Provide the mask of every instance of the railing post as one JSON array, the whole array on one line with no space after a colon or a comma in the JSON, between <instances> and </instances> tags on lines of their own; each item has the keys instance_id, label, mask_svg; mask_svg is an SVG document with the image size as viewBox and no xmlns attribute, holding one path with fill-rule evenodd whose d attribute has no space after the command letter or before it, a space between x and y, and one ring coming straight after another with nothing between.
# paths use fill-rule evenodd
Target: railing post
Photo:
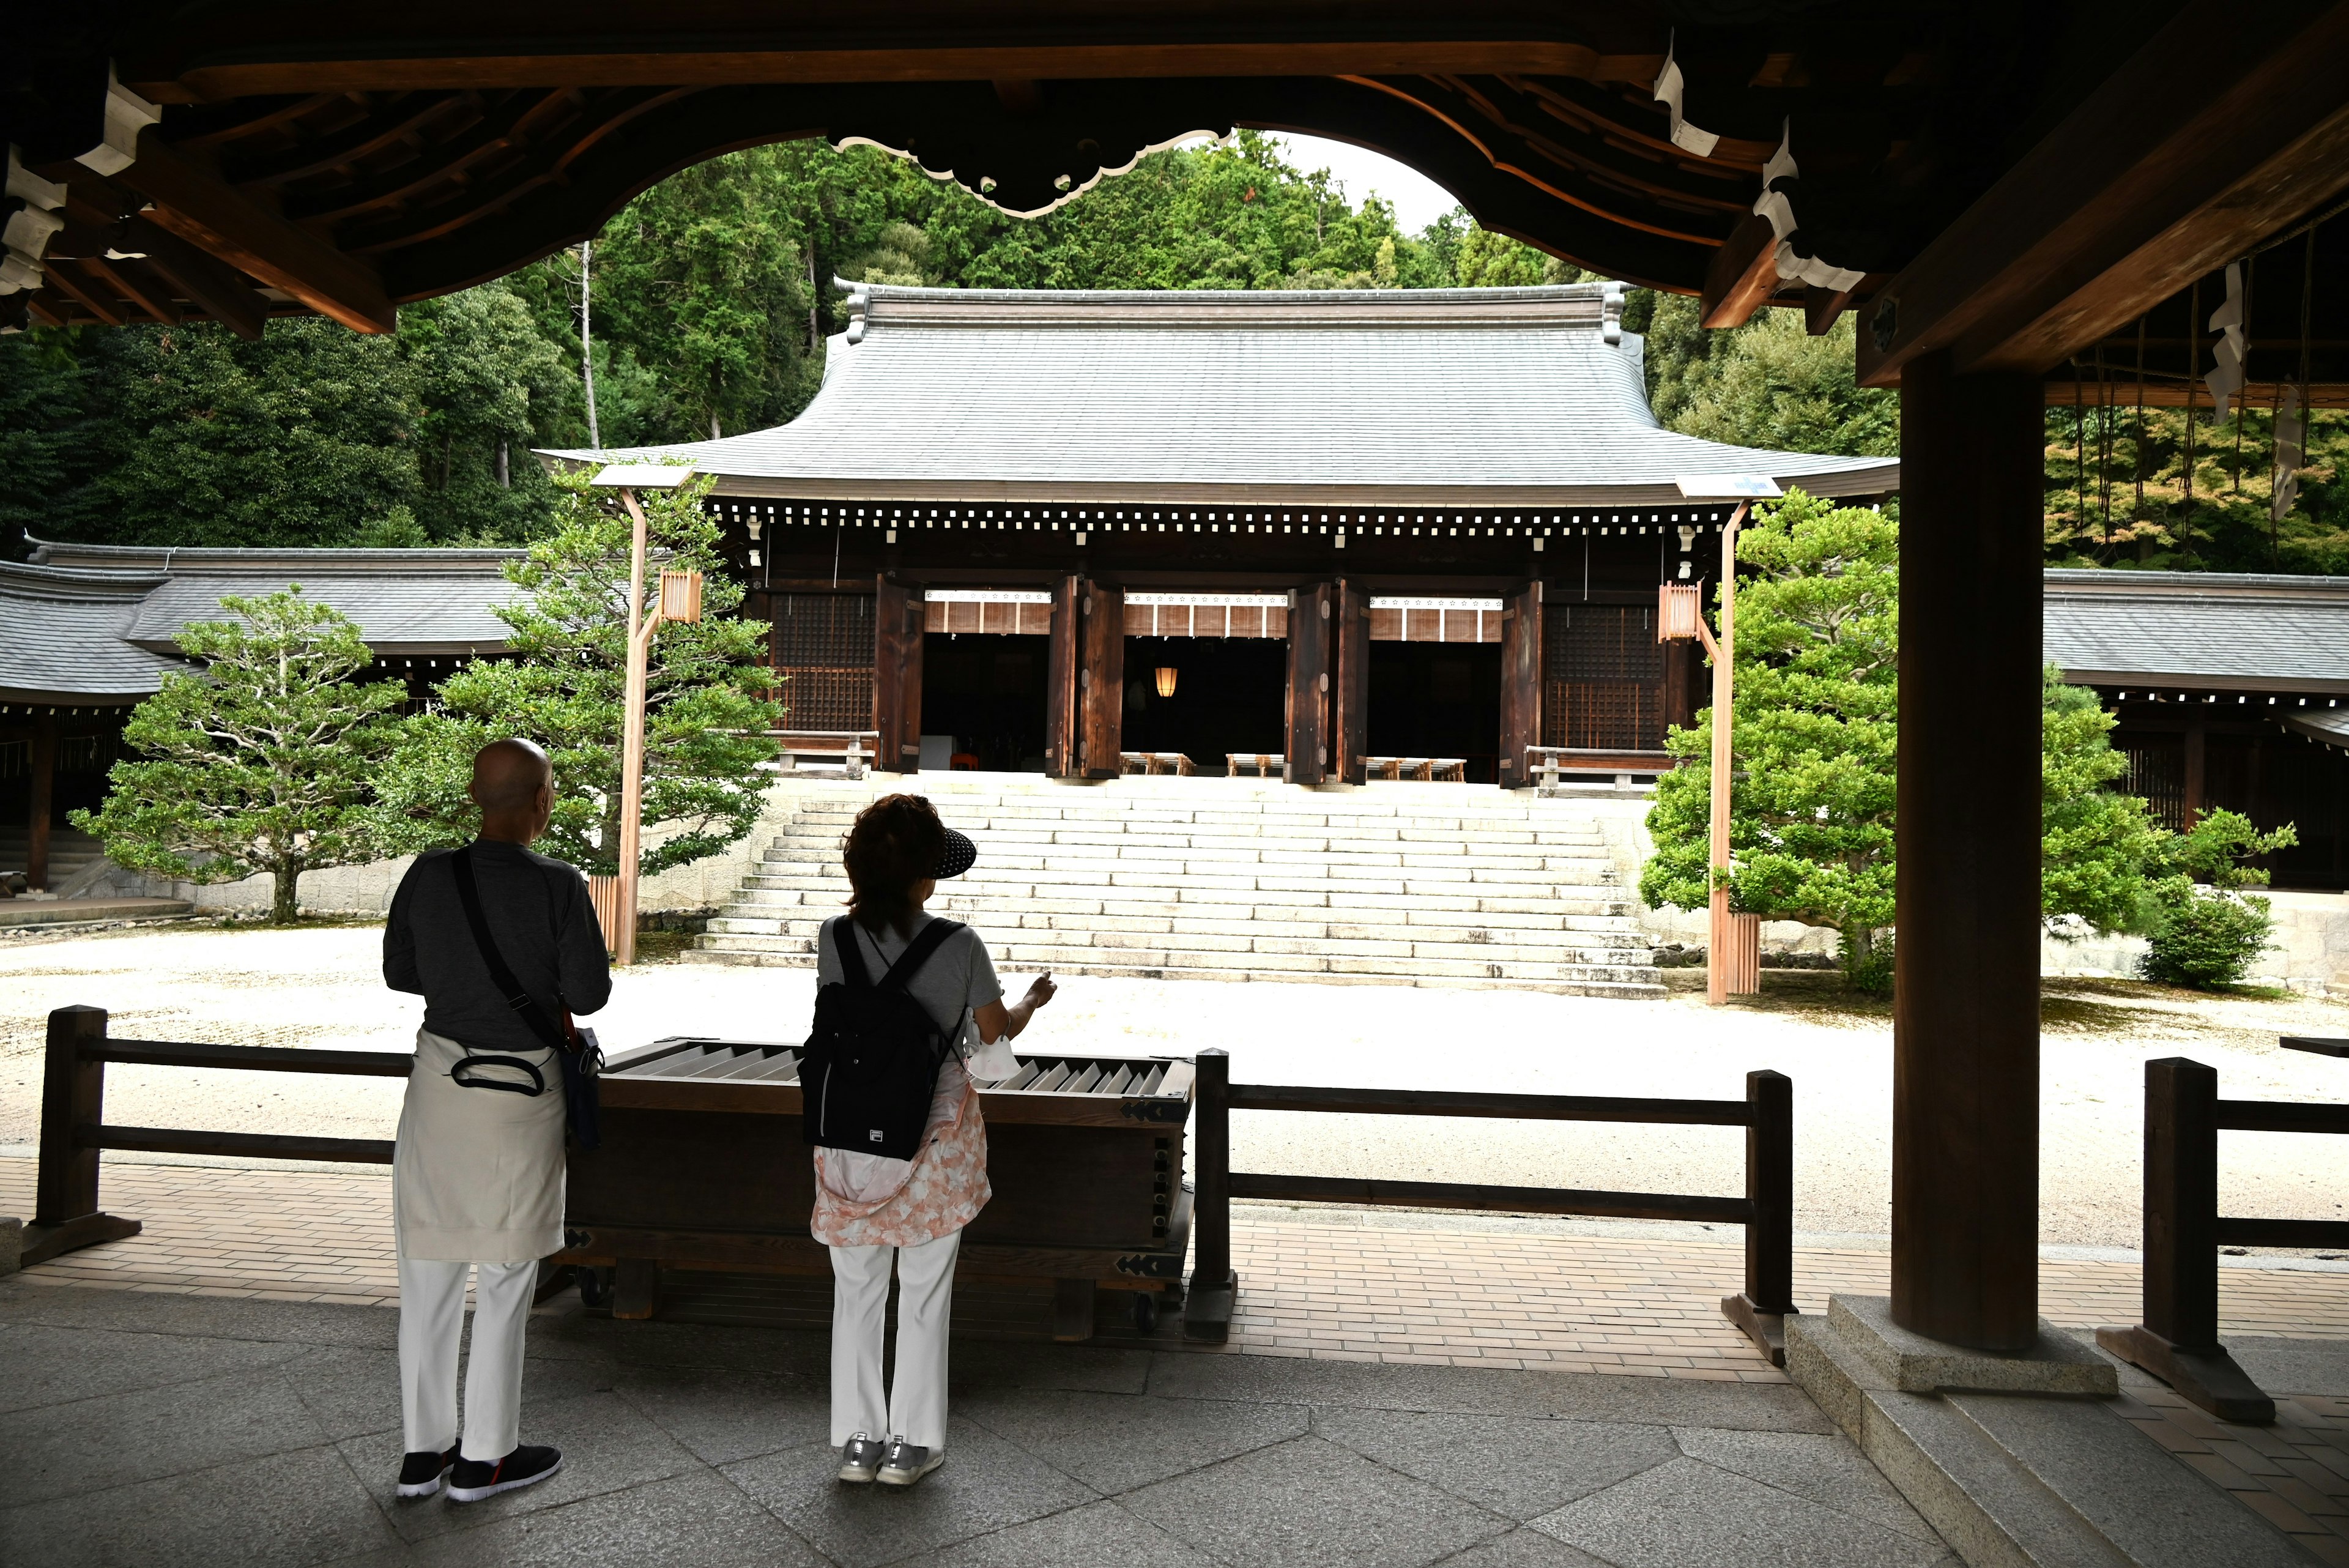
<instances>
[{"instance_id":1,"label":"railing post","mask_svg":"<svg viewBox=\"0 0 2349 1568\"><path fill-rule=\"evenodd\" d=\"M27 1267L67 1251L138 1233L140 1222L106 1215L98 1210L100 1150L79 1137L82 1128L98 1127L103 1120L104 1062L83 1057L82 1046L105 1040L109 1014L102 1009L72 1005L52 1011L48 1018L34 1220L25 1231L22 1262Z\"/></svg>"},{"instance_id":2,"label":"railing post","mask_svg":"<svg viewBox=\"0 0 2349 1568\"><path fill-rule=\"evenodd\" d=\"M1722 1310L1774 1365L1785 1366L1785 1317L1796 1313L1792 1293L1793 1138L1791 1078L1776 1071L1758 1070L1747 1074L1746 1197L1753 1209L1745 1228L1744 1290L1739 1294L1723 1299Z\"/></svg>"},{"instance_id":3,"label":"railing post","mask_svg":"<svg viewBox=\"0 0 2349 1568\"><path fill-rule=\"evenodd\" d=\"M2215 1069L2182 1057L2147 1061L2144 1123L2143 1320L2132 1328L2101 1328L2096 1334L2102 1347L2160 1377L2198 1405L2227 1420L2264 1424L2274 1420L2274 1406L2220 1345L2218 1335L2217 1191L2217 1078Z\"/></svg>"},{"instance_id":4,"label":"railing post","mask_svg":"<svg viewBox=\"0 0 2349 1568\"><path fill-rule=\"evenodd\" d=\"M1184 1309L1184 1333L1189 1338L1222 1343L1227 1339L1237 1297L1237 1277L1231 1264L1230 1227L1229 1057L1223 1050L1211 1048L1199 1052L1195 1061L1195 1131L1193 1142L1194 1195L1193 1222L1194 1270Z\"/></svg>"}]
</instances>

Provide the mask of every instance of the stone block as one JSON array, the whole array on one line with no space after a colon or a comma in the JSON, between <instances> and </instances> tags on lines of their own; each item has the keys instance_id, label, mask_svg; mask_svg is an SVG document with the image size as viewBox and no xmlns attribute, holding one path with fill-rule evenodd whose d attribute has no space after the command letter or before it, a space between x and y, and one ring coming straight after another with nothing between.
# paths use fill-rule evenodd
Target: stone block
<instances>
[{"instance_id":1,"label":"stone block","mask_svg":"<svg viewBox=\"0 0 2349 1568\"><path fill-rule=\"evenodd\" d=\"M1833 1326L1895 1386L1906 1392L1932 1393L1957 1390L2109 1397L2118 1393L2117 1374L2110 1362L2042 1318L2036 1345L2027 1352L2011 1355L1972 1350L1926 1338L1894 1323L1887 1297L1836 1295L1830 1298L1829 1317Z\"/></svg>"},{"instance_id":2,"label":"stone block","mask_svg":"<svg viewBox=\"0 0 2349 1568\"><path fill-rule=\"evenodd\" d=\"M0 1277L17 1272L21 1266L24 1222L20 1218L0 1216Z\"/></svg>"}]
</instances>

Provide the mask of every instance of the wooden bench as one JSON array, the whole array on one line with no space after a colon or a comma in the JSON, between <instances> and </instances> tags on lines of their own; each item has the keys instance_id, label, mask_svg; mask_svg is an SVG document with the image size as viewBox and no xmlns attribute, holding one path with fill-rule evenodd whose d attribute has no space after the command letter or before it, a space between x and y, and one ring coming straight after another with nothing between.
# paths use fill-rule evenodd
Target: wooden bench
<instances>
[{"instance_id":1,"label":"wooden bench","mask_svg":"<svg viewBox=\"0 0 2349 1568\"><path fill-rule=\"evenodd\" d=\"M1286 765L1285 753L1226 753L1230 776L1240 776L1244 769L1252 771L1257 776L1264 777L1284 769Z\"/></svg>"},{"instance_id":2,"label":"wooden bench","mask_svg":"<svg viewBox=\"0 0 2349 1568\"><path fill-rule=\"evenodd\" d=\"M1526 748L1530 774L1536 777L1544 794L1556 794L1563 774L1611 776L1614 787L1621 791L1632 788L1635 775L1654 776L1671 770L1678 761L1668 752L1621 749L1530 746Z\"/></svg>"},{"instance_id":3,"label":"wooden bench","mask_svg":"<svg viewBox=\"0 0 2349 1568\"><path fill-rule=\"evenodd\" d=\"M866 767L877 760L879 735L877 732L824 732L774 731L767 732L778 744L780 754L771 766L785 774L828 773L837 767L851 780L863 779Z\"/></svg>"},{"instance_id":4,"label":"wooden bench","mask_svg":"<svg viewBox=\"0 0 2349 1568\"><path fill-rule=\"evenodd\" d=\"M1455 758L1395 757L1367 756L1362 760L1370 776L1392 782L1465 782L1465 760Z\"/></svg>"},{"instance_id":5,"label":"wooden bench","mask_svg":"<svg viewBox=\"0 0 2349 1568\"><path fill-rule=\"evenodd\" d=\"M1129 774L1194 776L1197 771L1196 765L1186 754L1180 753L1155 753L1124 752L1120 753L1123 770Z\"/></svg>"}]
</instances>

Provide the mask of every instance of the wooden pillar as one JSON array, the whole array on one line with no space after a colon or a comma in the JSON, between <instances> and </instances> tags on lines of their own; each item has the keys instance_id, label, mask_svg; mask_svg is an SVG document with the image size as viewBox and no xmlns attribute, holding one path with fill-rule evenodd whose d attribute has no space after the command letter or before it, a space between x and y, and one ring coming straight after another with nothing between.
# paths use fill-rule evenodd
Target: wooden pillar
<instances>
[{"instance_id":1,"label":"wooden pillar","mask_svg":"<svg viewBox=\"0 0 2349 1568\"><path fill-rule=\"evenodd\" d=\"M1668 728L1694 728L1697 708L1699 645L1693 640L1681 639L1662 645L1663 676L1661 701L1663 723Z\"/></svg>"},{"instance_id":2,"label":"wooden pillar","mask_svg":"<svg viewBox=\"0 0 2349 1568\"><path fill-rule=\"evenodd\" d=\"M1501 651L1500 732L1496 780L1502 787L1525 787L1536 782L1528 770L1527 748L1541 743L1541 693L1544 654L1542 634L1542 583L1532 579L1508 600L1503 615Z\"/></svg>"},{"instance_id":3,"label":"wooden pillar","mask_svg":"<svg viewBox=\"0 0 2349 1568\"><path fill-rule=\"evenodd\" d=\"M1291 591L1288 622L1288 673L1287 700L1286 779L1299 784L1319 784L1330 777L1330 643L1335 616L1334 584L1321 583Z\"/></svg>"},{"instance_id":4,"label":"wooden pillar","mask_svg":"<svg viewBox=\"0 0 2349 1568\"><path fill-rule=\"evenodd\" d=\"M29 888L37 892L49 887L49 861L58 727L53 714L39 717L32 740L26 870Z\"/></svg>"},{"instance_id":5,"label":"wooden pillar","mask_svg":"<svg viewBox=\"0 0 2349 1568\"><path fill-rule=\"evenodd\" d=\"M1064 576L1053 590L1048 648L1047 704L1047 768L1050 777L1080 776L1078 702L1081 598L1084 585L1081 577L1072 575Z\"/></svg>"},{"instance_id":6,"label":"wooden pillar","mask_svg":"<svg viewBox=\"0 0 2349 1568\"><path fill-rule=\"evenodd\" d=\"M1079 592L1081 653L1078 677L1078 702L1081 776L1111 779L1120 775L1123 701L1124 607L1122 588L1106 587L1088 579Z\"/></svg>"},{"instance_id":7,"label":"wooden pillar","mask_svg":"<svg viewBox=\"0 0 2349 1568\"><path fill-rule=\"evenodd\" d=\"M918 773L924 605L920 596L884 573L877 576L874 617L874 729L877 732L877 765L885 772Z\"/></svg>"},{"instance_id":8,"label":"wooden pillar","mask_svg":"<svg viewBox=\"0 0 2349 1568\"><path fill-rule=\"evenodd\" d=\"M1892 1315L1902 1326L1949 1343L2000 1352L2026 1349L2035 1340L2038 1204L2042 582L2042 393L2036 378L2015 372L1955 376L1944 352L1914 358L1903 370L1901 452L1903 479L1892 1236Z\"/></svg>"},{"instance_id":9,"label":"wooden pillar","mask_svg":"<svg viewBox=\"0 0 2349 1568\"><path fill-rule=\"evenodd\" d=\"M2198 823L2204 808L2206 790L2206 729L2202 723L2195 722L2189 724L2184 736L2184 794L2183 815L2184 826L2189 829Z\"/></svg>"},{"instance_id":10,"label":"wooden pillar","mask_svg":"<svg viewBox=\"0 0 2349 1568\"><path fill-rule=\"evenodd\" d=\"M1366 783L1367 724L1370 650L1370 595L1351 581L1341 579L1336 586L1336 669L1333 680L1333 779L1358 784Z\"/></svg>"}]
</instances>

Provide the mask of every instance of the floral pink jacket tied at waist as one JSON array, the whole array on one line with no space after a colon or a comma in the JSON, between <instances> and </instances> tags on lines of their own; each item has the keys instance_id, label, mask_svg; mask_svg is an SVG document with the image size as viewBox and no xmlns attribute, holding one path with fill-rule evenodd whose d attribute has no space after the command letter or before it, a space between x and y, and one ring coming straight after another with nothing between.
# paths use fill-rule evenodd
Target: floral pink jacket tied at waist
<instances>
[{"instance_id":1,"label":"floral pink jacket tied at waist","mask_svg":"<svg viewBox=\"0 0 2349 1568\"><path fill-rule=\"evenodd\" d=\"M830 1246L915 1246L966 1228L992 1197L987 1172L987 1136L977 1087L964 1064L964 1051L981 1076L997 1082L1013 1075L1019 1068L1006 1040L982 1045L967 1017L961 1039L941 1066L921 1150L912 1162L819 1147L815 1149L816 1197L810 1228L815 1240Z\"/></svg>"}]
</instances>

